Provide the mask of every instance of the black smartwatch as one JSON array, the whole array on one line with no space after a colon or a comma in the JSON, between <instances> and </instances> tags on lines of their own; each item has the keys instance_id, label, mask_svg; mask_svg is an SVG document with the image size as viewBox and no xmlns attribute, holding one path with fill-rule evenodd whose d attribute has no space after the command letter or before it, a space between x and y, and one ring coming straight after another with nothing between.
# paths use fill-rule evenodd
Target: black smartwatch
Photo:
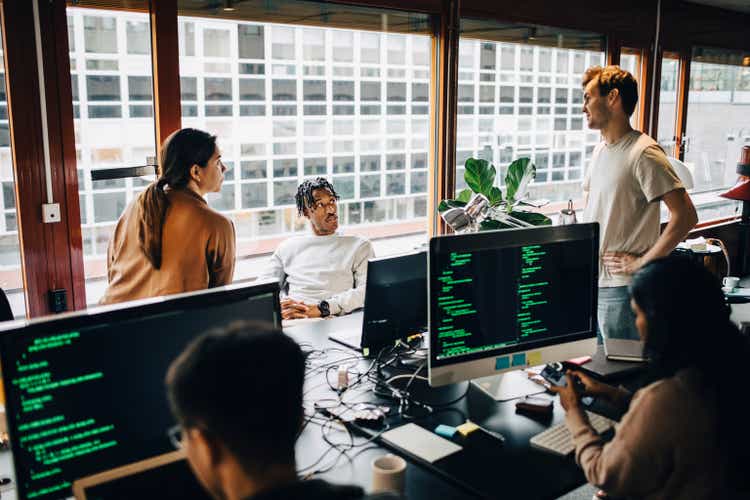
<instances>
[{"instance_id":1,"label":"black smartwatch","mask_svg":"<svg viewBox=\"0 0 750 500\"><path fill-rule=\"evenodd\" d=\"M317 304L321 314L322 315L320 316L324 318L329 316L330 314L330 307L328 302L324 300Z\"/></svg>"}]
</instances>

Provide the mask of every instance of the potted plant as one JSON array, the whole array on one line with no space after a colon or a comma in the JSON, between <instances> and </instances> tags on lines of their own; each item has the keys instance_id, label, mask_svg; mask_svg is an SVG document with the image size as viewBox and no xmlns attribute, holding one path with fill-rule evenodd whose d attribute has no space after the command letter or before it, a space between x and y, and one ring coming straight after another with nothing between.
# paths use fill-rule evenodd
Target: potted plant
<instances>
[{"instance_id":1,"label":"potted plant","mask_svg":"<svg viewBox=\"0 0 750 500\"><path fill-rule=\"evenodd\" d=\"M465 170L464 177L468 188L461 191L456 199L442 200L437 209L442 216L453 209L463 209L470 201L474 203L480 194L490 203L486 216L479 224L478 230L489 230L519 227L517 221L535 226L550 225L552 220L542 214L535 212L523 210L519 207L526 194L529 184L536 174L536 168L529 158L520 158L512 162L508 167L505 179L505 195L495 184L497 172L495 167L485 159L469 158L465 163Z\"/></svg>"}]
</instances>

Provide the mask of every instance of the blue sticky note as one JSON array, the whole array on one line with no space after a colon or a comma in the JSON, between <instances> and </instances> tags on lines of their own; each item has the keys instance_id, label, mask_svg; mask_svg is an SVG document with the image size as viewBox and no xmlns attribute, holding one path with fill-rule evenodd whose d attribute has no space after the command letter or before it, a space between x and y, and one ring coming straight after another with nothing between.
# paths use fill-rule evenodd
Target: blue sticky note
<instances>
[{"instance_id":1,"label":"blue sticky note","mask_svg":"<svg viewBox=\"0 0 750 500\"><path fill-rule=\"evenodd\" d=\"M526 364L526 353L520 353L518 354L513 354L512 359L512 366L525 366Z\"/></svg>"},{"instance_id":2,"label":"blue sticky note","mask_svg":"<svg viewBox=\"0 0 750 500\"><path fill-rule=\"evenodd\" d=\"M510 368L510 357L508 356L502 356L504 357L500 357L496 358L496 362L495 369L497 370L501 370L505 369Z\"/></svg>"},{"instance_id":3,"label":"blue sticky note","mask_svg":"<svg viewBox=\"0 0 750 500\"><path fill-rule=\"evenodd\" d=\"M444 437L449 438L453 437L458 430L454 427L442 424L441 424L436 427L434 432L439 435Z\"/></svg>"}]
</instances>

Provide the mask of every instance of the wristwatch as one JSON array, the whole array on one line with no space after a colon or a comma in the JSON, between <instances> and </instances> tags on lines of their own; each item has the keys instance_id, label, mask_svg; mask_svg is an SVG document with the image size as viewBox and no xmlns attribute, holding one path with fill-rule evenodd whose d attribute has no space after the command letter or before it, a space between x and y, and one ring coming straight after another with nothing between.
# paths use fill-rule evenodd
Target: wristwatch
<instances>
[{"instance_id":1,"label":"wristwatch","mask_svg":"<svg viewBox=\"0 0 750 500\"><path fill-rule=\"evenodd\" d=\"M317 304L321 314L322 315L320 316L324 318L329 316L330 314L330 307L328 302L324 300Z\"/></svg>"}]
</instances>

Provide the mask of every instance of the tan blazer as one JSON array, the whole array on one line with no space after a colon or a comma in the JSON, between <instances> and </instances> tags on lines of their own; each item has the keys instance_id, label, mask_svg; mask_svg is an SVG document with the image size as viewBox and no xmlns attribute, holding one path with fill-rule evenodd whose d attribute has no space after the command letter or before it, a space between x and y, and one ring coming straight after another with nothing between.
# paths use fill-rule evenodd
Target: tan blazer
<instances>
[{"instance_id":1,"label":"tan blazer","mask_svg":"<svg viewBox=\"0 0 750 500\"><path fill-rule=\"evenodd\" d=\"M235 260L235 233L233 224L229 219L209 207L203 198L189 190L167 190L169 203L163 228L161 269L155 270L138 244L138 210L135 201L129 205L119 220L108 247L108 277L109 285L100 303L107 304L204 289L232 283Z\"/></svg>"}]
</instances>

